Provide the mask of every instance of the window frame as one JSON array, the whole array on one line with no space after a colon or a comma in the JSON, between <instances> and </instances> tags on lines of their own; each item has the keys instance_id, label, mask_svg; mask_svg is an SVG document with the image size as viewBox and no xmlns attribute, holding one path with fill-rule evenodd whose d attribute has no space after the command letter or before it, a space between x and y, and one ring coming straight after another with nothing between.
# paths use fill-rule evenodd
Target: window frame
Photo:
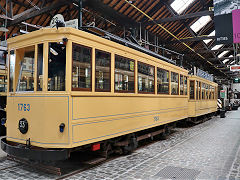
<instances>
[{"instance_id":1,"label":"window frame","mask_svg":"<svg viewBox=\"0 0 240 180\"><path fill-rule=\"evenodd\" d=\"M95 55L95 78L94 76L95 82L95 92L111 92L112 84L112 77L111 73L112 67L111 68L112 63L112 59L111 56L112 58L112 54L113 53L109 52L95 48L95 53L94 51ZM109 90L99 89L96 88L96 53L97 51L105 53L110 55L110 67L109 71L110 79L109 77L110 81L110 86ZM92 82L92 77L91 80ZM115 58L114 59L115 61Z\"/></svg>"},{"instance_id":2,"label":"window frame","mask_svg":"<svg viewBox=\"0 0 240 180\"><path fill-rule=\"evenodd\" d=\"M179 87L180 93L179 95L183 96L184 94L185 96L184 89L184 75L180 74L178 75L180 75L179 78L179 85L180 89ZM183 85L182 83L183 88L182 86L183 90L182 88L182 95L181 92L181 75L182 77L182 81Z\"/></svg>"},{"instance_id":3,"label":"window frame","mask_svg":"<svg viewBox=\"0 0 240 180\"><path fill-rule=\"evenodd\" d=\"M168 77L169 75L168 80L168 93L166 93L158 92L158 87L157 90L157 94L161 94L168 95L170 94L170 71L162 68L157 67L156 71L157 71L156 73L157 77L157 86L158 84L158 73L157 75L158 71L158 69L163 70L167 72L168 72Z\"/></svg>"},{"instance_id":4,"label":"window frame","mask_svg":"<svg viewBox=\"0 0 240 180\"><path fill-rule=\"evenodd\" d=\"M71 62L72 60L71 75L72 73L71 80L71 90L74 91L84 91L91 92L93 88L92 86L93 86L92 82L93 70L92 72L93 66L92 68L93 59L93 55L92 57L93 52L93 48L91 47L90 47L83 45L72 42L72 56L73 54L73 46L76 45L76 46L86 48L91 50L90 57L91 62L90 60L91 77L90 80L91 88L74 88L72 87L73 83L73 56L72 58Z\"/></svg>"},{"instance_id":5,"label":"window frame","mask_svg":"<svg viewBox=\"0 0 240 180\"><path fill-rule=\"evenodd\" d=\"M131 59L117 54L115 54L114 57L114 75L113 79L114 87L114 93L135 93L135 88L136 90L135 83L136 71L135 73L136 65L136 60ZM116 90L115 87L115 71L116 69L115 64L116 60L115 62L116 58L116 56L118 56L126 59L130 61L133 61L134 63L134 77L133 75L134 79L134 89L129 91L130 90Z\"/></svg>"},{"instance_id":6,"label":"window frame","mask_svg":"<svg viewBox=\"0 0 240 180\"><path fill-rule=\"evenodd\" d=\"M153 67L154 71L154 76L153 74L154 81L153 79L154 85L154 91L152 92L143 92L138 90L138 71L137 74L137 90L138 94L155 94L155 74L156 74L155 70L155 66L145 63L144 63L140 61L138 61L138 64L141 63L146 65L149 66Z\"/></svg>"}]
</instances>

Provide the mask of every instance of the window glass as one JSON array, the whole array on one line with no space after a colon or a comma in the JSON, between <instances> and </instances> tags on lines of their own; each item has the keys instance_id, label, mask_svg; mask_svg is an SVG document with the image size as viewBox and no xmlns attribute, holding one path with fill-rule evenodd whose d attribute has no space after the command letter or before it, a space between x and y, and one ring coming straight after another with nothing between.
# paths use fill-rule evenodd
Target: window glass
<instances>
[{"instance_id":1,"label":"window glass","mask_svg":"<svg viewBox=\"0 0 240 180\"><path fill-rule=\"evenodd\" d=\"M200 100L201 98L201 82L199 82L198 85L198 94Z\"/></svg>"},{"instance_id":2,"label":"window glass","mask_svg":"<svg viewBox=\"0 0 240 180\"><path fill-rule=\"evenodd\" d=\"M43 44L39 44L38 46L38 50L37 65L37 91L42 91L43 85Z\"/></svg>"},{"instance_id":3,"label":"window glass","mask_svg":"<svg viewBox=\"0 0 240 180\"><path fill-rule=\"evenodd\" d=\"M66 60L66 46L63 44L53 43L49 43L49 47L48 66L48 91L65 91L65 78Z\"/></svg>"},{"instance_id":4,"label":"window glass","mask_svg":"<svg viewBox=\"0 0 240 180\"><path fill-rule=\"evenodd\" d=\"M187 95L187 87L188 89L187 84L187 77L184 76L184 95Z\"/></svg>"},{"instance_id":5,"label":"window glass","mask_svg":"<svg viewBox=\"0 0 240 180\"><path fill-rule=\"evenodd\" d=\"M179 86L178 81L179 77L178 73L172 72L171 73L171 94L174 95L178 95L179 93Z\"/></svg>"},{"instance_id":6,"label":"window glass","mask_svg":"<svg viewBox=\"0 0 240 180\"><path fill-rule=\"evenodd\" d=\"M157 69L157 85L158 93L169 94L169 71L158 68Z\"/></svg>"},{"instance_id":7,"label":"window glass","mask_svg":"<svg viewBox=\"0 0 240 180\"><path fill-rule=\"evenodd\" d=\"M138 63L138 90L139 92L154 93L154 69L156 69L152 66L139 62Z\"/></svg>"},{"instance_id":8,"label":"window glass","mask_svg":"<svg viewBox=\"0 0 240 180\"><path fill-rule=\"evenodd\" d=\"M7 90L7 79L6 75L0 75L0 92L6 92Z\"/></svg>"},{"instance_id":9,"label":"window glass","mask_svg":"<svg viewBox=\"0 0 240 180\"><path fill-rule=\"evenodd\" d=\"M202 99L205 99L205 83L202 83Z\"/></svg>"},{"instance_id":10,"label":"window glass","mask_svg":"<svg viewBox=\"0 0 240 180\"><path fill-rule=\"evenodd\" d=\"M96 91L110 91L111 83L111 55L112 54L97 50L96 51L96 58L95 65L96 63L95 81L96 86L95 84Z\"/></svg>"},{"instance_id":11,"label":"window glass","mask_svg":"<svg viewBox=\"0 0 240 180\"><path fill-rule=\"evenodd\" d=\"M10 51L9 66L9 92L13 92L13 79L15 71L15 66L16 58L15 51L13 50L11 51Z\"/></svg>"},{"instance_id":12,"label":"window glass","mask_svg":"<svg viewBox=\"0 0 240 180\"><path fill-rule=\"evenodd\" d=\"M198 87L199 82L197 80L195 85L196 95L196 100L200 99L199 98Z\"/></svg>"},{"instance_id":13,"label":"window glass","mask_svg":"<svg viewBox=\"0 0 240 180\"><path fill-rule=\"evenodd\" d=\"M115 91L124 92L134 92L134 75L135 65L134 61L120 56L115 55Z\"/></svg>"},{"instance_id":14,"label":"window glass","mask_svg":"<svg viewBox=\"0 0 240 180\"><path fill-rule=\"evenodd\" d=\"M195 89L193 88L195 88L194 81L190 81L190 99L195 99L194 94Z\"/></svg>"},{"instance_id":15,"label":"window glass","mask_svg":"<svg viewBox=\"0 0 240 180\"><path fill-rule=\"evenodd\" d=\"M209 89L209 99L212 99L212 86L210 84Z\"/></svg>"},{"instance_id":16,"label":"window glass","mask_svg":"<svg viewBox=\"0 0 240 180\"><path fill-rule=\"evenodd\" d=\"M72 75L72 89L75 90L86 90L90 91L92 87L91 82L92 72L91 67L91 63L92 49L87 47L85 47L75 44L73 44L73 52L72 56L73 60Z\"/></svg>"},{"instance_id":17,"label":"window glass","mask_svg":"<svg viewBox=\"0 0 240 180\"><path fill-rule=\"evenodd\" d=\"M17 50L17 54L18 56L17 58L19 62L19 73L17 87L16 91L34 91L34 60L35 50L35 46L32 46L23 48Z\"/></svg>"},{"instance_id":18,"label":"window glass","mask_svg":"<svg viewBox=\"0 0 240 180\"><path fill-rule=\"evenodd\" d=\"M180 75L180 95L183 95L184 91L184 84L183 77L184 76Z\"/></svg>"},{"instance_id":19,"label":"window glass","mask_svg":"<svg viewBox=\"0 0 240 180\"><path fill-rule=\"evenodd\" d=\"M208 99L209 99L208 94L209 88L208 84L205 84L205 95L206 93L205 98Z\"/></svg>"}]
</instances>

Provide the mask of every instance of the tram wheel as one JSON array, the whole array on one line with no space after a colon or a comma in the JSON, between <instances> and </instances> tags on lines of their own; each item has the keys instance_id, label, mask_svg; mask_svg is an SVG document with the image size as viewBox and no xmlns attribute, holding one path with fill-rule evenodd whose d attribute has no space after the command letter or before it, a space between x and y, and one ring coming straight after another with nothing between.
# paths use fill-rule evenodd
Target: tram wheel
<instances>
[{"instance_id":1,"label":"tram wheel","mask_svg":"<svg viewBox=\"0 0 240 180\"><path fill-rule=\"evenodd\" d=\"M138 146L138 142L136 137L135 134L131 134L129 135L128 135L126 139L128 140L129 144L123 147L123 154L128 155L126 154L131 154L137 147Z\"/></svg>"}]
</instances>

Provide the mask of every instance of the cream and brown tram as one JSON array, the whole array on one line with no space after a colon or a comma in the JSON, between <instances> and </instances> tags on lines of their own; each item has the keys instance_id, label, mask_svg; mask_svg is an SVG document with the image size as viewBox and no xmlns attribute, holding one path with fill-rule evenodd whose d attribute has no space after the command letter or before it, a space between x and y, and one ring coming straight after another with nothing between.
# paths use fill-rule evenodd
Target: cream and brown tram
<instances>
[{"instance_id":1,"label":"cream and brown tram","mask_svg":"<svg viewBox=\"0 0 240 180\"><path fill-rule=\"evenodd\" d=\"M115 147L123 147L128 151L136 146L137 141L144 139L146 129L154 129L154 133L147 134L148 138L162 132L160 127L188 117L188 96L188 71L172 64L161 60L147 54L84 31L69 28L49 29L40 30L16 37L8 40L9 58L9 80L7 106L7 138L2 140L2 149L11 155L38 160L58 160L67 159L71 152L85 147L94 150L101 150L108 143Z\"/></svg>"},{"instance_id":2,"label":"cream and brown tram","mask_svg":"<svg viewBox=\"0 0 240 180\"><path fill-rule=\"evenodd\" d=\"M6 113L5 109L6 105L7 89L7 72L6 61L7 53L6 49L8 48L0 46L0 122L2 118L4 120L6 117ZM6 130L5 126L0 123L0 136L6 135Z\"/></svg>"},{"instance_id":3,"label":"cream and brown tram","mask_svg":"<svg viewBox=\"0 0 240 180\"><path fill-rule=\"evenodd\" d=\"M194 122L198 122L198 118L202 116L209 116L217 112L217 104L218 84L206 79L200 77L195 75L194 75L189 76L189 119L193 121Z\"/></svg>"}]
</instances>

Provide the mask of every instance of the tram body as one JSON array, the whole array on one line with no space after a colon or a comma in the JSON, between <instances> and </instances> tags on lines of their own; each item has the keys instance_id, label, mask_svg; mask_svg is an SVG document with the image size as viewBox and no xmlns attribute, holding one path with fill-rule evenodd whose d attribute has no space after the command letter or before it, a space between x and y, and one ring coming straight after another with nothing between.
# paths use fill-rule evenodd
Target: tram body
<instances>
[{"instance_id":1,"label":"tram body","mask_svg":"<svg viewBox=\"0 0 240 180\"><path fill-rule=\"evenodd\" d=\"M202 78L198 76L193 75L189 76L189 87L190 91L189 98L189 106L188 104L189 110L189 117L196 117L208 114L213 113L217 111L217 92L218 84L203 78Z\"/></svg>"},{"instance_id":2,"label":"tram body","mask_svg":"<svg viewBox=\"0 0 240 180\"><path fill-rule=\"evenodd\" d=\"M13 38L8 41L9 57L9 80L7 106L7 138L2 140L2 149L10 154L31 159L46 160L59 160L68 158L72 149L87 145L94 144L125 135L187 118L189 113L188 71L184 69L122 45L86 32L71 28L47 29L47 28ZM24 147L19 149L19 144Z\"/></svg>"}]
</instances>

